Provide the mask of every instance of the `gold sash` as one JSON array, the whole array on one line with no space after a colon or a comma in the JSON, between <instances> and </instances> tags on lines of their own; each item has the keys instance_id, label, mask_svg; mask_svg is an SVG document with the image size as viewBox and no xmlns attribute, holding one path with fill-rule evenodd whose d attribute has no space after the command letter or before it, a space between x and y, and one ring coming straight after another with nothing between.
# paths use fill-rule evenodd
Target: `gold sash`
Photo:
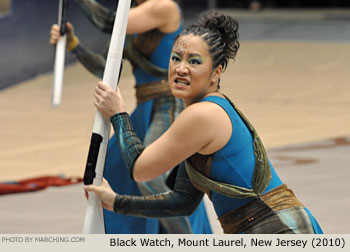
<instances>
[{"instance_id":1,"label":"gold sash","mask_svg":"<svg viewBox=\"0 0 350 252\"><path fill-rule=\"evenodd\" d=\"M136 93L137 103L143 103L153 99L158 98L164 96L172 96L172 95L171 91L167 82L151 82L144 84L135 86L136 90Z\"/></svg>"}]
</instances>

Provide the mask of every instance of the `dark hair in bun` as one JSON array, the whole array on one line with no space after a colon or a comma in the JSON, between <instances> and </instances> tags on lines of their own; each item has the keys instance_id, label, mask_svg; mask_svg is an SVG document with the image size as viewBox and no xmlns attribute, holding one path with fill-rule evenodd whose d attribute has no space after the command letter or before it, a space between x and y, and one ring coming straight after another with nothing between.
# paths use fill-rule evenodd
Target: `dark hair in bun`
<instances>
[{"instance_id":1,"label":"dark hair in bun","mask_svg":"<svg viewBox=\"0 0 350 252\"><path fill-rule=\"evenodd\" d=\"M213 69L220 65L225 69L230 58L234 60L240 45L238 39L239 35L238 30L239 25L237 21L230 16L220 12L214 11L210 11L201 15L200 19L195 23L191 25L182 31L180 35L184 35L191 34L199 36L207 43L213 62Z\"/></svg>"}]
</instances>

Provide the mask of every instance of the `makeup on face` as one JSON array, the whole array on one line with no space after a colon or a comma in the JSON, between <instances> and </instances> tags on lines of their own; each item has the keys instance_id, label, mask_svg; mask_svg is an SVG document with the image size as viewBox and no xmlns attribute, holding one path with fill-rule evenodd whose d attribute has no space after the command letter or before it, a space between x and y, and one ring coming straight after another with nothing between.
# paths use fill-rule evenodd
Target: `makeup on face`
<instances>
[{"instance_id":1,"label":"makeup on face","mask_svg":"<svg viewBox=\"0 0 350 252\"><path fill-rule=\"evenodd\" d=\"M204 60L204 59L200 54L194 53L193 54L189 54L188 59L188 63L193 64L202 64ZM173 51L171 55L171 60L176 61L181 61L182 59L182 53L178 53L174 51Z\"/></svg>"},{"instance_id":2,"label":"makeup on face","mask_svg":"<svg viewBox=\"0 0 350 252\"><path fill-rule=\"evenodd\" d=\"M182 37L177 40L174 45L173 50L181 54L184 54L186 47L187 49L187 44L189 40L190 39L186 36L187 37Z\"/></svg>"},{"instance_id":3,"label":"makeup on face","mask_svg":"<svg viewBox=\"0 0 350 252\"><path fill-rule=\"evenodd\" d=\"M170 59L169 70L169 84L172 91L175 96L183 99L186 105L190 104L199 100L209 92L212 92L212 75L213 73L211 57L205 42L200 36L189 34L178 38L174 45Z\"/></svg>"},{"instance_id":4,"label":"makeup on face","mask_svg":"<svg viewBox=\"0 0 350 252\"><path fill-rule=\"evenodd\" d=\"M193 70L195 70L203 64L206 64L210 58L210 56L206 50L206 45L203 49L203 42L199 37L191 35L185 35L184 37L180 37L175 43L171 54L170 61L170 67L173 68L179 69L179 67L183 68L187 68Z\"/></svg>"}]
</instances>

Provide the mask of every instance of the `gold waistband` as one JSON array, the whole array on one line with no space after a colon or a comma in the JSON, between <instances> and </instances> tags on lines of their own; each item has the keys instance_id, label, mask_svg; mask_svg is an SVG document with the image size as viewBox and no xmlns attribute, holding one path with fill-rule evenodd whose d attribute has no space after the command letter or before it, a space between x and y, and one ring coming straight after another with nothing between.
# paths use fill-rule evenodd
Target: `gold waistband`
<instances>
[{"instance_id":1,"label":"gold waistband","mask_svg":"<svg viewBox=\"0 0 350 252\"><path fill-rule=\"evenodd\" d=\"M261 196L261 198L272 210L277 211L289 208L298 206L301 207L303 206L295 196L292 190L288 188L284 183L283 185L279 186L265 194Z\"/></svg>"},{"instance_id":2,"label":"gold waistband","mask_svg":"<svg viewBox=\"0 0 350 252\"><path fill-rule=\"evenodd\" d=\"M246 229L250 226L262 220L268 216L271 216L272 212L294 207L300 207L304 206L298 201L293 192L287 186L283 184L265 194L259 198L253 200L245 205L231 211L219 217L218 219L225 233L239 233Z\"/></svg>"},{"instance_id":3,"label":"gold waistband","mask_svg":"<svg viewBox=\"0 0 350 252\"><path fill-rule=\"evenodd\" d=\"M136 95L137 103L141 103L157 98L164 96L172 96L172 95L171 91L167 82L152 82L144 84L135 86L136 90Z\"/></svg>"}]
</instances>

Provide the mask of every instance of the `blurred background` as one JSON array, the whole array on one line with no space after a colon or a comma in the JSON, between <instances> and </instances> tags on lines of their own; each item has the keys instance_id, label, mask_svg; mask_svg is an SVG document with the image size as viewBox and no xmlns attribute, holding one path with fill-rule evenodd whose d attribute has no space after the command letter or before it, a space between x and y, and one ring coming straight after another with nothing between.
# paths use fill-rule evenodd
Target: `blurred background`
<instances>
[{"instance_id":1,"label":"blurred background","mask_svg":"<svg viewBox=\"0 0 350 252\"><path fill-rule=\"evenodd\" d=\"M48 31L53 23L57 21L57 11L58 1L52 1L30 0L26 1L16 0L0 0L0 48L1 52L0 67L1 71L0 80L0 90L20 82L34 77L39 74L49 72L52 68L53 56L52 47L47 43L48 37ZM289 10L291 15L302 16L307 19L309 14L302 12L300 14L300 9L307 10L323 9L323 18L341 20L348 20L350 17L346 14L333 13L328 13L327 10L343 9L350 7L350 0L286 0L282 1L274 0L206 0L188 1L182 0L180 3L184 13L186 23L192 22L203 10L216 8L223 9L232 9L244 12L251 11L251 15L258 16L264 16L267 12L274 11ZM74 1L70 1L69 14L69 19L75 26L79 36L84 43L93 50L98 50L104 45L109 35L101 33L87 20L82 11ZM115 8L117 0L99 0L99 2L110 8ZM66 63L69 64L75 61L74 57L68 54Z\"/></svg>"},{"instance_id":2,"label":"blurred background","mask_svg":"<svg viewBox=\"0 0 350 252\"><path fill-rule=\"evenodd\" d=\"M222 92L229 96L246 115L256 128L266 147L270 158L280 176L293 190L301 201L312 211L326 233L350 233L350 223L346 221L350 206L348 194L350 171L350 75L348 70L350 63L350 0L306 0L302 1L288 0L283 1L205 0L190 1L182 0L180 4L183 10L185 25L191 23L204 10L215 9L228 13L237 19L240 25L240 40L241 46L235 61L230 63L222 79ZM61 106L55 108L51 107L52 74L55 49L49 43L49 32L52 24L57 22L58 0L0 0L0 182L9 183L23 179L54 175L81 178L84 172L95 112L93 105L93 91L98 79L84 69L73 56L67 53ZM0 195L0 233L81 233L86 205L81 184L62 187L51 187L35 192ZM94 51L101 51L109 37L95 28L74 1L70 1L69 17L81 42ZM132 111L135 106L134 81L129 63L124 65L120 85L128 111ZM210 204L206 202L215 233L222 233ZM98 0L110 8L116 8L116 0Z\"/></svg>"}]
</instances>

